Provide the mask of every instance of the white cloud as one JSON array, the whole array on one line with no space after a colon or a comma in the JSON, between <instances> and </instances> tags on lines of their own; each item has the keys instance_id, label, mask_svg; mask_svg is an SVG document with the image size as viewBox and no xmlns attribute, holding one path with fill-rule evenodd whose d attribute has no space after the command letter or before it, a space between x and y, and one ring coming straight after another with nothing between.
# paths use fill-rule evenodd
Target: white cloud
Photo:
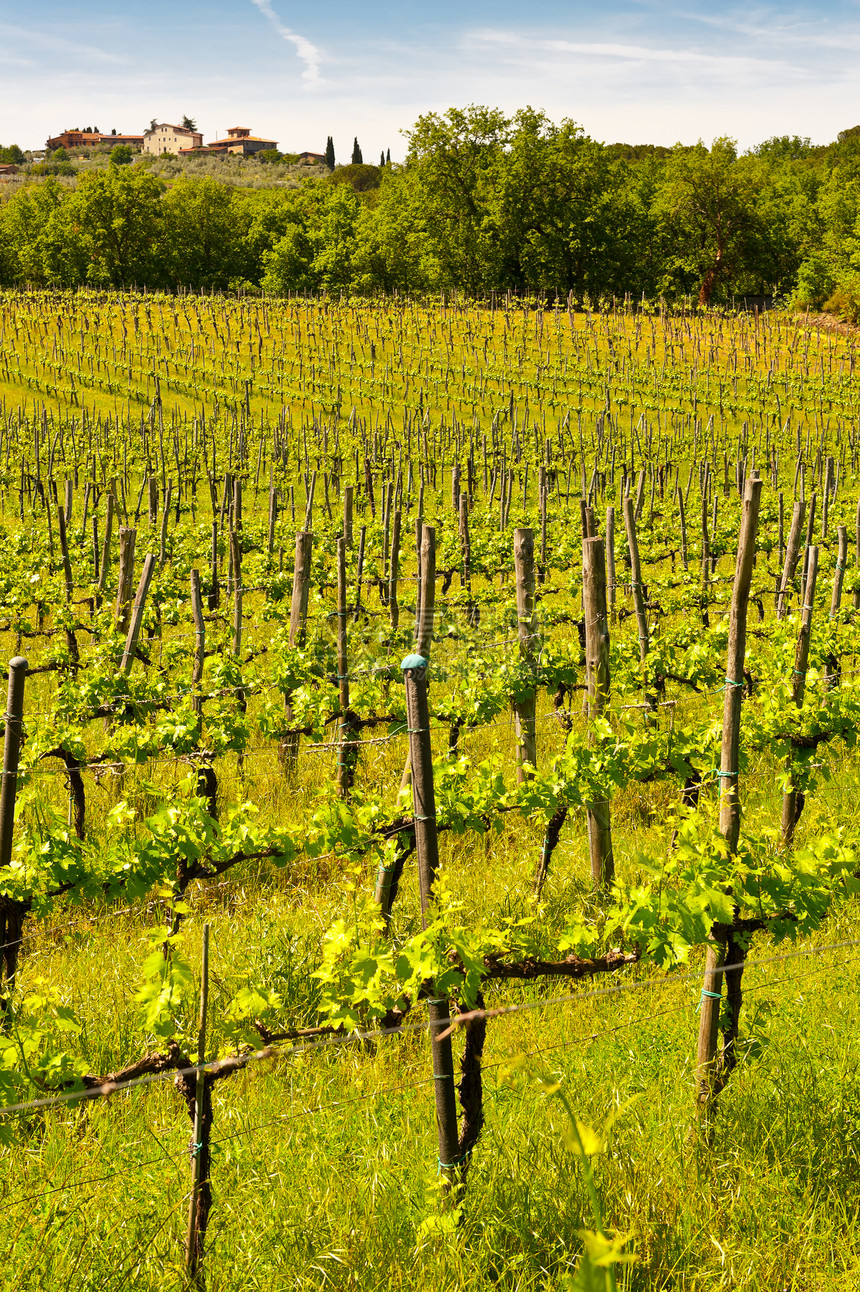
<instances>
[{"instance_id":1,"label":"white cloud","mask_svg":"<svg viewBox=\"0 0 860 1292\"><path fill-rule=\"evenodd\" d=\"M763 72L797 75L803 74L803 68L789 65L781 60L734 54L706 54L691 48L661 48L612 42L579 42L562 39L531 36L515 31L492 29L479 29L467 34L466 39L476 43L521 52L524 61L532 61L536 54L560 55L569 54L591 59L602 58L618 60L626 63L664 65L684 67L693 65L701 70L733 74L742 73L748 75Z\"/></svg>"},{"instance_id":2,"label":"white cloud","mask_svg":"<svg viewBox=\"0 0 860 1292\"><path fill-rule=\"evenodd\" d=\"M57 35L52 35L43 31L35 31L0 23L0 39L6 40L15 47L46 51L67 57L72 56L83 60L109 64L123 64L125 59L111 52L101 49L94 45L78 43ZM4 61L10 61L4 57Z\"/></svg>"},{"instance_id":3,"label":"white cloud","mask_svg":"<svg viewBox=\"0 0 860 1292\"><path fill-rule=\"evenodd\" d=\"M299 58L306 66L301 78L309 84L315 84L320 82L319 66L322 58L321 51L305 37L293 31L281 22L268 0L252 0L253 4L268 20L281 38L293 45Z\"/></svg>"}]
</instances>

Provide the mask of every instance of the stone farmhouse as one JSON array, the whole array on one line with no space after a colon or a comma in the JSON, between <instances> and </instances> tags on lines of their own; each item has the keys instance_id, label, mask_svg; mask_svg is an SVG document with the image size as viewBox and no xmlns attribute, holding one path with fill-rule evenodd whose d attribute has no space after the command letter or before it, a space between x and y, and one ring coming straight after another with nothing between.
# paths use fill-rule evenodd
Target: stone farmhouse
<instances>
[{"instance_id":1,"label":"stone farmhouse","mask_svg":"<svg viewBox=\"0 0 860 1292\"><path fill-rule=\"evenodd\" d=\"M194 153L198 155L232 155L245 157L252 156L262 151L277 148L277 142L252 135L248 127L234 127L227 130L227 137L204 146L200 143L193 146L179 149L182 154Z\"/></svg>"},{"instance_id":2,"label":"stone farmhouse","mask_svg":"<svg viewBox=\"0 0 860 1292\"><path fill-rule=\"evenodd\" d=\"M47 149L52 152L61 147L65 148L69 153L103 144L126 144L138 149L142 147L144 140L144 136L125 134L119 134L114 130L108 134L104 134L92 128L81 129L69 129L54 137L49 138L46 142Z\"/></svg>"},{"instance_id":3,"label":"stone farmhouse","mask_svg":"<svg viewBox=\"0 0 860 1292\"><path fill-rule=\"evenodd\" d=\"M166 152L173 154L195 150L202 146L203 136L201 132L181 126L166 124L158 124L145 132L142 138L141 151L153 155L160 155Z\"/></svg>"}]
</instances>

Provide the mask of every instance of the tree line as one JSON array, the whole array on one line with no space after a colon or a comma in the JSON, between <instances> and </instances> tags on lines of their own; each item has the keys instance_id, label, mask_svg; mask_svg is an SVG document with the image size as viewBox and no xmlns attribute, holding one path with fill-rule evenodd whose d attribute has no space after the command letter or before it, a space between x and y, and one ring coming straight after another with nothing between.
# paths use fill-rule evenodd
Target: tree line
<instances>
[{"instance_id":1,"label":"tree line","mask_svg":"<svg viewBox=\"0 0 860 1292\"><path fill-rule=\"evenodd\" d=\"M832 144L818 146L798 136L774 137L742 155L730 138L671 148L598 143L570 120L557 124L530 107L508 116L499 109L473 107L423 115L407 133L408 153L403 165L355 163L291 189L242 190L208 178L181 178L166 184L140 163L83 173L72 187L50 175L25 185L0 205L0 284L52 287L101 286L295 292L415 293L456 289L481 297L493 291L544 292L593 302L630 295L718 304L742 297L771 297L860 319L860 126L844 130Z\"/></svg>"}]
</instances>

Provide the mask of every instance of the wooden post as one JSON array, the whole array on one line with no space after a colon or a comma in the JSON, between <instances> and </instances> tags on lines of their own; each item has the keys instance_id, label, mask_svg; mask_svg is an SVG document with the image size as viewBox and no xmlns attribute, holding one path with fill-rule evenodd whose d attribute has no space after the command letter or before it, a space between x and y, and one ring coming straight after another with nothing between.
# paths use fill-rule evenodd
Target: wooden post
<instances>
[{"instance_id":1,"label":"wooden post","mask_svg":"<svg viewBox=\"0 0 860 1292\"><path fill-rule=\"evenodd\" d=\"M738 760L748 604L755 548L762 483L761 479L748 479L745 486L730 617L724 702L720 778L721 795L719 827L732 854L736 851L740 827L740 804L738 794ZM700 1114L706 1114L711 1107L715 1093L719 1012L726 945L724 941L707 951L702 996L696 1070L697 1108Z\"/></svg>"},{"instance_id":2,"label":"wooden post","mask_svg":"<svg viewBox=\"0 0 860 1292\"><path fill-rule=\"evenodd\" d=\"M846 526L840 524L837 529L838 539L838 549L834 575L834 580L830 612L830 619L834 618L838 612L840 606L845 572L847 563L848 539ZM807 600L811 603L813 598L808 595Z\"/></svg>"},{"instance_id":3,"label":"wooden post","mask_svg":"<svg viewBox=\"0 0 860 1292\"><path fill-rule=\"evenodd\" d=\"M113 529L113 523L115 504L113 492L109 491L106 496L105 530L101 553L101 558L97 589L97 604L101 605L101 598L105 591L110 568L110 552Z\"/></svg>"},{"instance_id":4,"label":"wooden post","mask_svg":"<svg viewBox=\"0 0 860 1292\"><path fill-rule=\"evenodd\" d=\"M0 788L0 872L11 866L19 757L22 733L25 680L29 665L25 658L17 656L10 660L9 669L4 741L2 781ZM14 985L25 909L12 902L5 909L0 908L0 980L4 979L10 990ZM0 996L0 1012L6 1004Z\"/></svg>"},{"instance_id":5,"label":"wooden post","mask_svg":"<svg viewBox=\"0 0 860 1292\"><path fill-rule=\"evenodd\" d=\"M688 569L687 537L684 496L679 486L676 485L676 493L679 510L680 530L680 553L682 562L685 570Z\"/></svg>"},{"instance_id":6,"label":"wooden post","mask_svg":"<svg viewBox=\"0 0 860 1292\"><path fill-rule=\"evenodd\" d=\"M393 512L391 530L391 541L389 583L389 613L392 632L396 632L399 621L399 611L398 588L400 565L400 548L402 517L400 508L396 508Z\"/></svg>"},{"instance_id":7,"label":"wooden post","mask_svg":"<svg viewBox=\"0 0 860 1292\"><path fill-rule=\"evenodd\" d=\"M168 481L164 502L160 531L159 563L161 569L166 562L166 547L167 531L173 486L172 481Z\"/></svg>"},{"instance_id":8,"label":"wooden post","mask_svg":"<svg viewBox=\"0 0 860 1292\"><path fill-rule=\"evenodd\" d=\"M789 585L793 577L798 558L805 511L805 502L799 498L794 504L787 548L777 604L777 619L783 619L787 611L787 596Z\"/></svg>"},{"instance_id":9,"label":"wooden post","mask_svg":"<svg viewBox=\"0 0 860 1292\"><path fill-rule=\"evenodd\" d=\"M213 519L211 526L211 550L210 565L211 569L210 590L208 597L208 609L215 610L220 604L219 570L218 561L218 543L219 525L217 520Z\"/></svg>"},{"instance_id":10,"label":"wooden post","mask_svg":"<svg viewBox=\"0 0 860 1292\"><path fill-rule=\"evenodd\" d=\"M203 1255L203 1240L205 1233L205 1219L202 1233L199 1214L204 1186L208 1181L210 1157L209 1136L209 1119L204 1117L206 1098L205 1054L208 999L209 925L205 923L202 930L201 990L200 996L192 1153L192 1188L190 1196L186 1245L186 1274L189 1287L203 1287L200 1266Z\"/></svg>"},{"instance_id":11,"label":"wooden post","mask_svg":"<svg viewBox=\"0 0 860 1292\"><path fill-rule=\"evenodd\" d=\"M269 494L268 517L267 544L267 552L270 557L273 553L274 548L275 530L278 510L277 503L277 491L273 483L270 483Z\"/></svg>"},{"instance_id":12,"label":"wooden post","mask_svg":"<svg viewBox=\"0 0 860 1292\"><path fill-rule=\"evenodd\" d=\"M792 678L792 699L797 708L802 707L805 691L805 684L811 637L811 627L818 568L819 549L814 544L809 550L806 599L802 607ZM793 840L795 829L804 805L804 796L795 786L791 777L793 759L789 753L786 769L790 778L789 785L783 795L781 818L781 834L783 846L789 847Z\"/></svg>"},{"instance_id":13,"label":"wooden post","mask_svg":"<svg viewBox=\"0 0 860 1292\"><path fill-rule=\"evenodd\" d=\"M393 485L390 483L383 487L382 496L383 511L382 524L382 543L381 548L380 597L382 602L386 602L388 590L388 566L390 531L393 494Z\"/></svg>"},{"instance_id":14,"label":"wooden post","mask_svg":"<svg viewBox=\"0 0 860 1292\"><path fill-rule=\"evenodd\" d=\"M539 475L539 497L541 538L539 580L542 584L546 580L547 568L547 529L548 525L547 516L548 492L546 467L541 465Z\"/></svg>"},{"instance_id":15,"label":"wooden post","mask_svg":"<svg viewBox=\"0 0 860 1292\"><path fill-rule=\"evenodd\" d=\"M414 634L417 641L420 627L422 592L421 561L421 550L423 530L423 522L421 508L415 520L416 575L416 592L415 613Z\"/></svg>"},{"instance_id":16,"label":"wooden post","mask_svg":"<svg viewBox=\"0 0 860 1292\"><path fill-rule=\"evenodd\" d=\"M708 521L707 494L703 493L701 501L701 528L702 542L701 565L701 601L703 626L709 626L708 603L709 598L708 593L710 579L710 550L708 532Z\"/></svg>"},{"instance_id":17,"label":"wooden post","mask_svg":"<svg viewBox=\"0 0 860 1292\"><path fill-rule=\"evenodd\" d=\"M740 826L740 810L737 767L739 744L748 603L755 549L762 482L757 479L749 479L746 484L740 530L730 618L724 703L721 761L721 795L720 828L728 843L731 853L736 850Z\"/></svg>"},{"instance_id":18,"label":"wooden post","mask_svg":"<svg viewBox=\"0 0 860 1292\"><path fill-rule=\"evenodd\" d=\"M192 675L192 707L195 713L202 714L202 698L199 693L199 688L202 682L205 657L205 627L199 571L193 568L190 572L190 588L191 608L195 631L195 645Z\"/></svg>"},{"instance_id":19,"label":"wooden post","mask_svg":"<svg viewBox=\"0 0 860 1292\"><path fill-rule=\"evenodd\" d=\"M462 561L461 570L461 585L467 592L466 615L466 621L469 626L475 626L476 622L475 611L472 601L471 562L471 546L469 520L469 494L461 493L459 499L459 535Z\"/></svg>"},{"instance_id":20,"label":"wooden post","mask_svg":"<svg viewBox=\"0 0 860 1292\"><path fill-rule=\"evenodd\" d=\"M855 573L860 573L860 498L858 501L855 518ZM860 608L860 586L853 592L853 606L855 609Z\"/></svg>"},{"instance_id":21,"label":"wooden post","mask_svg":"<svg viewBox=\"0 0 860 1292\"><path fill-rule=\"evenodd\" d=\"M115 614L116 624L119 632L127 631L133 585L136 530L128 527L121 527L119 532L120 550L119 574Z\"/></svg>"},{"instance_id":22,"label":"wooden post","mask_svg":"<svg viewBox=\"0 0 860 1292\"><path fill-rule=\"evenodd\" d=\"M348 549L353 547L353 518L354 496L354 486L345 486L344 493L343 518L343 536Z\"/></svg>"},{"instance_id":23,"label":"wooden post","mask_svg":"<svg viewBox=\"0 0 860 1292\"><path fill-rule=\"evenodd\" d=\"M296 535L289 635L289 647L304 645L310 585L313 533L301 531ZM285 773L289 776L294 772L299 745L299 735L291 732L284 739L279 748L279 755L282 760ZM284 698L286 721L289 727L293 720L293 711L288 692Z\"/></svg>"},{"instance_id":24,"label":"wooden post","mask_svg":"<svg viewBox=\"0 0 860 1292\"><path fill-rule=\"evenodd\" d=\"M131 669L135 657L146 600L156 564L156 557L150 554L146 556L132 611L129 629L120 667L122 672L128 674Z\"/></svg>"},{"instance_id":25,"label":"wooden post","mask_svg":"<svg viewBox=\"0 0 860 1292\"><path fill-rule=\"evenodd\" d=\"M599 717L610 698L609 632L606 603L606 579L604 545L602 538L588 538L583 541L583 596L586 636L586 658L590 717ZM611 834L611 816L609 802L604 799L587 804L589 849L593 884L599 888L608 888L614 880L614 862ZM631 501L628 496L625 500L625 513Z\"/></svg>"},{"instance_id":26,"label":"wooden post","mask_svg":"<svg viewBox=\"0 0 860 1292\"><path fill-rule=\"evenodd\" d=\"M404 677L412 772L413 812L422 919L422 927L427 927L439 859L427 688L427 678L435 603L435 529L425 525L422 536L421 562L424 575L416 652L402 660ZM449 1034L440 1040L440 1034L448 1031L450 1020L448 998L436 996L435 988L428 1002L437 1126L439 1171L447 1191L455 1183L458 1169L458 1137L452 1042Z\"/></svg>"},{"instance_id":27,"label":"wooden post","mask_svg":"<svg viewBox=\"0 0 860 1292\"><path fill-rule=\"evenodd\" d=\"M309 532L312 529L313 509L317 472L313 471L311 475L310 482L307 491L307 500L304 529Z\"/></svg>"},{"instance_id":28,"label":"wooden post","mask_svg":"<svg viewBox=\"0 0 860 1292\"><path fill-rule=\"evenodd\" d=\"M347 798L353 782L358 752L358 748L353 736L353 724L350 709L350 693L348 671L346 546L344 538L337 538L337 652L340 710L337 774L338 793L341 798Z\"/></svg>"},{"instance_id":29,"label":"wooden post","mask_svg":"<svg viewBox=\"0 0 860 1292\"><path fill-rule=\"evenodd\" d=\"M537 623L534 610L535 604L534 538L531 528L515 529L514 538L514 554L518 625L519 655L527 671L534 675L537 650ZM517 743L517 774L519 784L529 779L533 773L527 770L527 765L536 768L536 693L533 685L522 699L513 701Z\"/></svg>"},{"instance_id":30,"label":"wooden post","mask_svg":"<svg viewBox=\"0 0 860 1292\"><path fill-rule=\"evenodd\" d=\"M607 507L606 520L606 534L605 543L607 574L607 591L608 609L611 622L615 623L616 581L615 548L615 508L611 504Z\"/></svg>"},{"instance_id":31,"label":"wooden post","mask_svg":"<svg viewBox=\"0 0 860 1292\"><path fill-rule=\"evenodd\" d=\"M290 619L289 642L290 646L301 645L304 640L310 585L313 533L301 530L296 536L295 543L294 568Z\"/></svg>"},{"instance_id":32,"label":"wooden post","mask_svg":"<svg viewBox=\"0 0 860 1292\"><path fill-rule=\"evenodd\" d=\"M363 576L367 526L363 524L360 529L356 566L356 589L353 616L354 623L360 619L363 587Z\"/></svg>"},{"instance_id":33,"label":"wooden post","mask_svg":"<svg viewBox=\"0 0 860 1292\"><path fill-rule=\"evenodd\" d=\"M629 496L624 499L624 517L631 562L631 585L637 624L641 663L646 663L649 647L649 638L647 617L645 607L641 576L641 565L633 503ZM644 682L647 684L647 675Z\"/></svg>"},{"instance_id":34,"label":"wooden post","mask_svg":"<svg viewBox=\"0 0 860 1292\"><path fill-rule=\"evenodd\" d=\"M71 601L73 590L73 577L71 568L67 538L67 522L63 508L57 507L57 514L59 537L64 574L65 601L68 605Z\"/></svg>"},{"instance_id":35,"label":"wooden post","mask_svg":"<svg viewBox=\"0 0 860 1292\"><path fill-rule=\"evenodd\" d=\"M230 531L230 544L233 573L234 612L233 621L233 654L238 659L241 653L243 593L241 567L241 539L238 531L234 529Z\"/></svg>"}]
</instances>

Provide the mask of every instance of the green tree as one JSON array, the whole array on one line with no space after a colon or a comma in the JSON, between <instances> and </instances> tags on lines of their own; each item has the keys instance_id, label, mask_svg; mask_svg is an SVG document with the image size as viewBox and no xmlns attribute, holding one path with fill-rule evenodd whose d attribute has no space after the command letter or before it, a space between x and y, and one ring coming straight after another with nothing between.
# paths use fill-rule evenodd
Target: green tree
<instances>
[{"instance_id":1,"label":"green tree","mask_svg":"<svg viewBox=\"0 0 860 1292\"><path fill-rule=\"evenodd\" d=\"M489 208L499 241L500 271L505 285L558 291L596 299L637 286L641 268L632 253L636 240L642 235L641 211L628 201L630 172L626 166L613 158L605 147L588 138L576 124L567 120L556 126L542 113L527 107L515 113L507 147L496 163Z\"/></svg>"},{"instance_id":2,"label":"green tree","mask_svg":"<svg viewBox=\"0 0 860 1292\"><path fill-rule=\"evenodd\" d=\"M379 187L380 181L380 171L377 167L364 163L340 167L329 176L327 182L331 184L349 184L357 192L365 192Z\"/></svg>"},{"instance_id":3,"label":"green tree","mask_svg":"<svg viewBox=\"0 0 860 1292\"><path fill-rule=\"evenodd\" d=\"M352 153L351 161L353 165L361 165L363 162L362 152L358 142L357 137L355 137Z\"/></svg>"},{"instance_id":4,"label":"green tree","mask_svg":"<svg viewBox=\"0 0 860 1292\"><path fill-rule=\"evenodd\" d=\"M328 136L325 151L325 163L331 171L335 166L335 153L332 135Z\"/></svg>"},{"instance_id":5,"label":"green tree","mask_svg":"<svg viewBox=\"0 0 860 1292\"><path fill-rule=\"evenodd\" d=\"M265 269L263 283L265 291L278 295L291 291L329 290L348 289L353 283L360 200L349 185L326 186L305 189L293 211L294 219L284 234L263 257Z\"/></svg>"},{"instance_id":6,"label":"green tree","mask_svg":"<svg viewBox=\"0 0 860 1292\"><path fill-rule=\"evenodd\" d=\"M131 146L127 144L118 144L113 146L110 152L110 163L114 165L127 165L131 163L133 158L133 150Z\"/></svg>"},{"instance_id":7,"label":"green tree","mask_svg":"<svg viewBox=\"0 0 860 1292\"><path fill-rule=\"evenodd\" d=\"M197 127L196 120L190 117L187 114L182 116L181 126L186 129L193 131L196 131Z\"/></svg>"},{"instance_id":8,"label":"green tree","mask_svg":"<svg viewBox=\"0 0 860 1292\"><path fill-rule=\"evenodd\" d=\"M410 293L436 288L440 282L440 267L435 251L436 242L428 236L425 192L414 167L394 175L387 166L372 205L362 204L356 226L356 243L352 259L354 285L367 294L377 291Z\"/></svg>"},{"instance_id":9,"label":"green tree","mask_svg":"<svg viewBox=\"0 0 860 1292\"><path fill-rule=\"evenodd\" d=\"M197 288L226 288L234 278L246 278L246 266L242 253L243 234L247 225L247 216L232 187L211 178L182 178L174 182L161 201L163 261L167 281L171 286L181 284Z\"/></svg>"},{"instance_id":10,"label":"green tree","mask_svg":"<svg viewBox=\"0 0 860 1292\"><path fill-rule=\"evenodd\" d=\"M91 282L121 287L138 284L161 285L167 278L163 255L161 197L166 185L142 168L112 166L83 176L68 202L71 214L78 222L89 256L90 263L87 276Z\"/></svg>"},{"instance_id":11,"label":"green tree","mask_svg":"<svg viewBox=\"0 0 860 1292\"><path fill-rule=\"evenodd\" d=\"M427 205L427 226L442 283L476 292L503 282L501 237L492 209L496 179L512 134L512 122L501 110L475 106L464 109L451 108L443 115L432 113L419 117L411 131L406 132L409 145L406 167L414 169Z\"/></svg>"},{"instance_id":12,"label":"green tree","mask_svg":"<svg viewBox=\"0 0 860 1292\"><path fill-rule=\"evenodd\" d=\"M728 138L717 138L709 150L701 141L694 147L676 146L666 165L664 181L657 199L657 210L670 225L674 252L672 259L682 284L694 290L701 305L707 306L716 290L732 278L742 267L758 237L757 195L751 166L738 156L735 142Z\"/></svg>"},{"instance_id":13,"label":"green tree","mask_svg":"<svg viewBox=\"0 0 860 1292\"><path fill-rule=\"evenodd\" d=\"M86 282L89 258L80 227L72 216L70 197L67 190L62 189L55 178L50 177L41 182L29 185L0 207L0 246L3 257L0 267L4 280L10 284L29 284L54 287L76 287Z\"/></svg>"}]
</instances>

